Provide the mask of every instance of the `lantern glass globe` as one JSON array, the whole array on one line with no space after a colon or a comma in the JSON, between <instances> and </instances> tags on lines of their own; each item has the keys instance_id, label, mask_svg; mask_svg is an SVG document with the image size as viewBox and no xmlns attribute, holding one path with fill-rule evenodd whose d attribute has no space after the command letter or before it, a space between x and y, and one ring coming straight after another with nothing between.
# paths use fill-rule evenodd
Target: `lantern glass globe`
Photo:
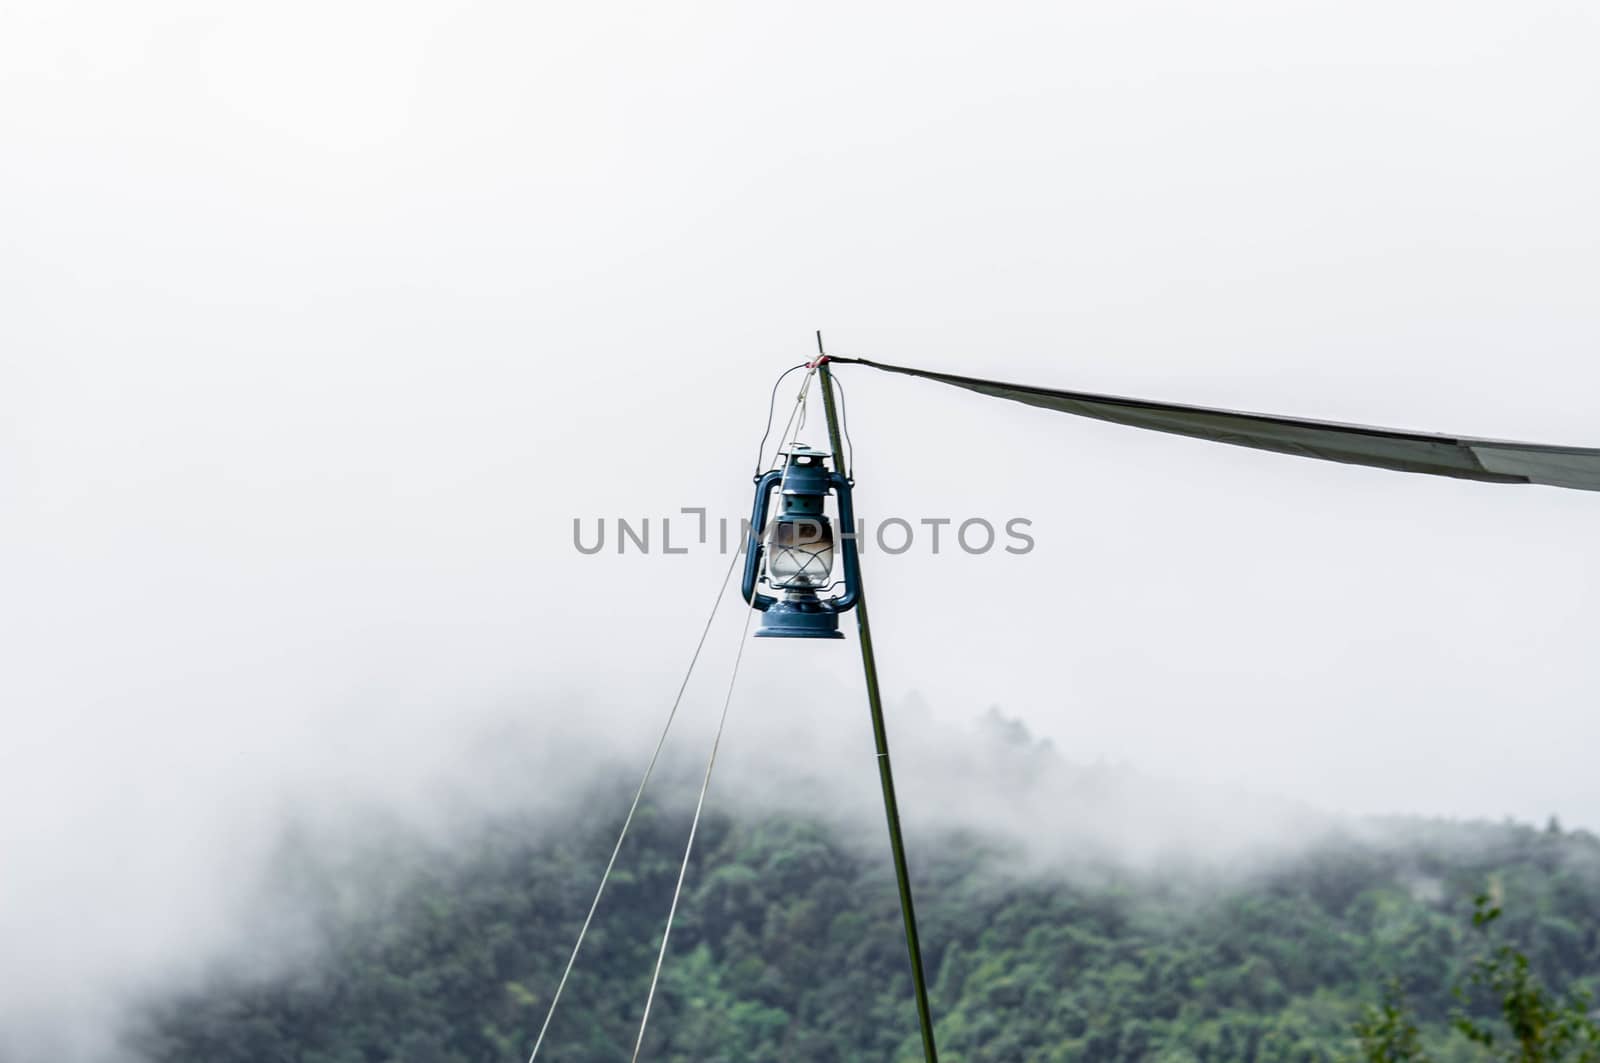
<instances>
[{"instance_id":1,"label":"lantern glass globe","mask_svg":"<svg viewBox=\"0 0 1600 1063\"><path fill-rule=\"evenodd\" d=\"M827 518L810 517L794 520L777 519L769 528L766 549L767 582L778 589L819 590L830 585L835 549L833 530Z\"/></svg>"}]
</instances>

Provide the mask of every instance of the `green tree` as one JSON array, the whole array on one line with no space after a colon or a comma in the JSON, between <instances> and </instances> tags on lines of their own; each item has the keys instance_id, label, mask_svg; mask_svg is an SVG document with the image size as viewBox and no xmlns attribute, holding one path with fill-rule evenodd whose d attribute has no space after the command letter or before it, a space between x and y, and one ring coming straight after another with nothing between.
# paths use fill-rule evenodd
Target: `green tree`
<instances>
[{"instance_id":1,"label":"green tree","mask_svg":"<svg viewBox=\"0 0 1600 1063\"><path fill-rule=\"evenodd\" d=\"M1503 912L1487 893L1476 895L1471 922L1480 944L1455 992L1459 1005L1452 1018L1452 1028L1492 1060L1507 1063L1600 1063L1600 1027L1590 1015L1591 995L1577 986L1558 996L1541 982L1526 954L1509 944L1492 941L1492 933ZM1365 1008L1354 1029L1364 1063L1429 1063L1421 1033L1406 1003L1398 979L1385 984L1381 1003Z\"/></svg>"},{"instance_id":2,"label":"green tree","mask_svg":"<svg viewBox=\"0 0 1600 1063\"><path fill-rule=\"evenodd\" d=\"M1378 1005L1368 1005L1354 1027L1360 1048L1360 1058L1368 1063L1430 1063L1422 1045L1420 1032L1407 1007L1399 980L1392 979L1385 984L1382 999Z\"/></svg>"},{"instance_id":3,"label":"green tree","mask_svg":"<svg viewBox=\"0 0 1600 1063\"><path fill-rule=\"evenodd\" d=\"M1600 1060L1600 1028L1590 1016L1591 996L1577 987L1558 997L1548 990L1532 970L1528 956L1507 944L1491 945L1475 960L1460 995L1464 999L1487 993L1496 1002L1503 1031L1463 1010L1455 1017L1455 1028L1473 1042L1482 1046L1509 1063L1595 1063ZM1487 938L1502 912L1486 893L1474 898L1473 927Z\"/></svg>"}]
</instances>

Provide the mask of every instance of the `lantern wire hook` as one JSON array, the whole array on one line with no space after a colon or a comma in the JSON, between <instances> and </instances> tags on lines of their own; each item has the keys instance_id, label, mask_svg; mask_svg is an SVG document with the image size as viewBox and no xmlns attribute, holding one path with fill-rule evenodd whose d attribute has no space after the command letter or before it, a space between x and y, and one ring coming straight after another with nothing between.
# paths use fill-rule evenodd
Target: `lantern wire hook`
<instances>
[{"instance_id":1,"label":"lantern wire hook","mask_svg":"<svg viewBox=\"0 0 1600 1063\"><path fill-rule=\"evenodd\" d=\"M779 442L779 449L790 440L790 432L798 433L807 423L809 391L812 379L821 366L832 360L824 353L821 332L816 332L819 354L815 360L793 366L781 373L774 383L769 400L769 412L762 438L758 446L758 455L754 474L758 478L766 467L765 448L770 437L776 410L776 398L784 380L794 372L804 369L807 373L796 396L794 409ZM853 484L853 465L854 445L849 432L843 384L829 373L829 383L838 400L841 427L848 453L833 455L838 467ZM774 454L774 468L778 455Z\"/></svg>"},{"instance_id":2,"label":"lantern wire hook","mask_svg":"<svg viewBox=\"0 0 1600 1063\"><path fill-rule=\"evenodd\" d=\"M783 372L774 383L769 404L769 413L765 430L758 448L758 456L754 473L758 478L763 472L765 447L770 435L775 412L776 397L783 380L789 375L798 370L811 368L808 363L801 363ZM804 384L797 399L797 407L802 400L806 389ZM794 413L791 411L790 426L794 421ZM783 435L787 436L789 429L787 424ZM805 383L809 383L809 373Z\"/></svg>"},{"instance_id":3,"label":"lantern wire hook","mask_svg":"<svg viewBox=\"0 0 1600 1063\"><path fill-rule=\"evenodd\" d=\"M828 373L829 384L837 395L839 411L839 420L847 450L847 455L836 455L835 460L850 483L854 485L853 468L854 445L848 430L848 422L843 385L837 377Z\"/></svg>"}]
</instances>

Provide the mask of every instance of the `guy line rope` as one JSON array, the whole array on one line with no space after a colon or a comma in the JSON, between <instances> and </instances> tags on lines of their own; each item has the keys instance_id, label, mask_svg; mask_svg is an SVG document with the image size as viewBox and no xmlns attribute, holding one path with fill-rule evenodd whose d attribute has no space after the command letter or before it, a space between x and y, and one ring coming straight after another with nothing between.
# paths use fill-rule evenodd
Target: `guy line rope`
<instances>
[{"instance_id":1,"label":"guy line rope","mask_svg":"<svg viewBox=\"0 0 1600 1063\"><path fill-rule=\"evenodd\" d=\"M737 548L723 577L712 608L620 830L555 991L527 1063L536 1063L562 996L617 861L623 845L662 752L740 556ZM728 715L753 609L748 609L746 615L715 736L713 740L645 1004L632 1059L638 1061L666 953L672 921L676 913L716 759ZM791 430L797 430L796 417L803 426L808 389L817 370L812 365L794 366L807 369L778 445L780 451ZM769 405L768 425L758 453L758 473L771 425L772 411Z\"/></svg>"}]
</instances>

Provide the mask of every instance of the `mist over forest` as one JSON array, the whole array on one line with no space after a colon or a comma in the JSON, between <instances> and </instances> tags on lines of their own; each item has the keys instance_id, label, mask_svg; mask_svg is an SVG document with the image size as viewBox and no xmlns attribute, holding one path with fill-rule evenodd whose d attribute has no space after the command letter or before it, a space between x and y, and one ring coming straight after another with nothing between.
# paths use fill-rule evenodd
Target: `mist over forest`
<instances>
[{"instance_id":1,"label":"mist over forest","mask_svg":"<svg viewBox=\"0 0 1600 1063\"><path fill-rule=\"evenodd\" d=\"M1351 1049L1353 1025L1392 977L1405 983L1430 1039L1462 1060L1479 1058L1449 1038L1450 988L1472 957L1471 898L1491 888L1505 898L1513 939L1527 946L1553 984L1580 984L1600 968L1592 906L1600 891L1600 842L1547 825L1336 816L1243 790L1157 780L1125 766L1075 763L995 709L959 729L905 727L907 829L943 1050L952 1060L1337 1060ZM561 776L557 765L593 735L535 735L505 722L473 743L477 778L440 779L411 805L387 800L282 809L250 881L230 898L228 936L190 939L183 963L108 974L99 1011L6 1010L0 1058L95 1062L106 1059L446 1063L525 1057L637 778L621 750L583 778ZM694 857L648 1042L650 1057L671 1060L901 1060L917 1056L896 906L873 777L853 785L869 760L816 740L790 729L762 763L730 762ZM545 1048L556 1059L599 1062L627 1054L687 828L699 751L677 747L660 769Z\"/></svg>"}]
</instances>

